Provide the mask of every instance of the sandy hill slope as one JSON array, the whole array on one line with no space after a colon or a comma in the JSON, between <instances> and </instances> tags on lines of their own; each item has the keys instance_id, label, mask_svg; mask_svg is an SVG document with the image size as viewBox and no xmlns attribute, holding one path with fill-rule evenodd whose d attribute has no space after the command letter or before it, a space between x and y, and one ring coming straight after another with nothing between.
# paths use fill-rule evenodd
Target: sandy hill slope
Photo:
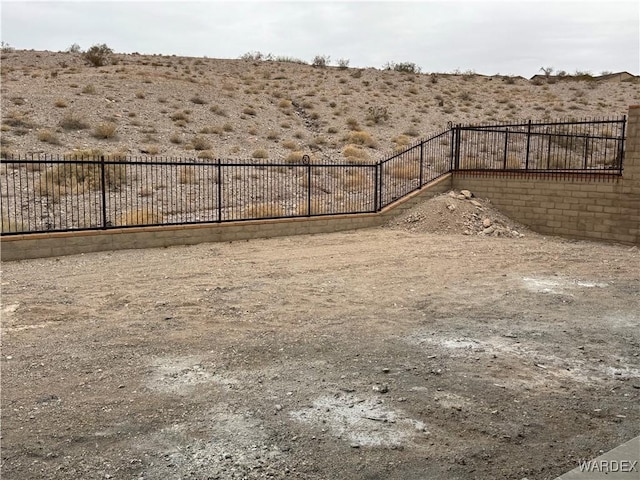
<instances>
[{"instance_id":1,"label":"sandy hill slope","mask_svg":"<svg viewBox=\"0 0 640 480\"><path fill-rule=\"evenodd\" d=\"M447 123L491 122L505 120L611 117L625 114L629 105L640 102L640 87L637 82L571 81L548 83L512 77L471 75L415 74L380 70L331 67L320 68L293 62L234 60L134 54L113 55L108 65L96 68L86 63L80 53L59 53L40 51L6 51L2 53L2 152L18 154L60 154L75 151L137 156L146 155L191 158L268 158L276 161L299 158L301 152L313 154L315 161L340 162L346 160L373 161L424 136L446 129Z\"/></svg>"}]
</instances>

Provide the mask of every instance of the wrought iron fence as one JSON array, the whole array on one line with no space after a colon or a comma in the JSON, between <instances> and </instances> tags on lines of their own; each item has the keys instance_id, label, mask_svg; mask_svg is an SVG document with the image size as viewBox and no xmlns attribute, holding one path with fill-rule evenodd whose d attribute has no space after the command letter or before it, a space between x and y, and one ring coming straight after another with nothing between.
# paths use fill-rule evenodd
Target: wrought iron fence
<instances>
[{"instance_id":1,"label":"wrought iron fence","mask_svg":"<svg viewBox=\"0 0 640 480\"><path fill-rule=\"evenodd\" d=\"M462 170L563 171L591 173L595 172L622 174L626 117L616 119L588 120L540 123L536 122L475 126L453 126L455 141L453 170Z\"/></svg>"},{"instance_id":2,"label":"wrought iron fence","mask_svg":"<svg viewBox=\"0 0 640 480\"><path fill-rule=\"evenodd\" d=\"M473 126L457 126L420 141L374 164L314 164L305 159L301 163L269 162L257 160L237 161L204 161L196 160L98 157L88 158L41 156L3 158L0 164L0 209L2 216L2 235L27 233L203 223L376 212L446 173L461 170L558 171L622 174L623 166L625 119L612 120Z\"/></svg>"}]
</instances>

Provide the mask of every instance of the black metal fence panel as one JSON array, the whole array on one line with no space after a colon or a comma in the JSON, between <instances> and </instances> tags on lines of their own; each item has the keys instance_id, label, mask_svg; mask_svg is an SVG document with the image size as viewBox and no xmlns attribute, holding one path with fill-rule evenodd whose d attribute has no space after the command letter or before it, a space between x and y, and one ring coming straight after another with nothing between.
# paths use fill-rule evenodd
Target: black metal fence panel
<instances>
[{"instance_id":1,"label":"black metal fence panel","mask_svg":"<svg viewBox=\"0 0 640 480\"><path fill-rule=\"evenodd\" d=\"M541 123L532 122L496 125L474 126L454 126L457 145L456 155L458 162L454 167L458 170L513 170L536 171L570 171L622 173L626 118L618 119Z\"/></svg>"},{"instance_id":2,"label":"black metal fence panel","mask_svg":"<svg viewBox=\"0 0 640 480\"><path fill-rule=\"evenodd\" d=\"M213 161L108 157L88 158L39 156L26 158L6 157L0 163L0 209L2 216L2 235L26 233L202 223L376 212L447 173L460 170L552 171L622 174L626 118L621 119L542 123L531 122L495 125L457 126L420 141L374 164L312 164L306 156L301 163L269 162L258 160L234 161Z\"/></svg>"}]
</instances>

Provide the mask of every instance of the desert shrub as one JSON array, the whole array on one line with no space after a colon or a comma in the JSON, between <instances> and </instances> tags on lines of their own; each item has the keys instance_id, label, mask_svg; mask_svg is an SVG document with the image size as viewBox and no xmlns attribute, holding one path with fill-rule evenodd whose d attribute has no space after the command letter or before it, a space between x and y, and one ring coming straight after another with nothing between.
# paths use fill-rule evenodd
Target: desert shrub
<instances>
[{"instance_id":1,"label":"desert shrub","mask_svg":"<svg viewBox=\"0 0 640 480\"><path fill-rule=\"evenodd\" d=\"M119 226L149 225L161 224L164 220L163 215L141 208L134 210L128 210L119 215L115 220L114 225Z\"/></svg>"},{"instance_id":2,"label":"desert shrub","mask_svg":"<svg viewBox=\"0 0 640 480\"><path fill-rule=\"evenodd\" d=\"M98 67L106 65L109 62L110 58L114 51L105 44L98 44L91 47L85 52L83 53L83 57L86 62L94 67Z\"/></svg>"},{"instance_id":3,"label":"desert shrub","mask_svg":"<svg viewBox=\"0 0 640 480\"><path fill-rule=\"evenodd\" d=\"M412 137L418 137L420 134L416 127L412 126L411 126L404 131L403 134Z\"/></svg>"},{"instance_id":4,"label":"desert shrub","mask_svg":"<svg viewBox=\"0 0 640 480\"><path fill-rule=\"evenodd\" d=\"M346 122L347 126L352 130L359 130L359 124L357 120L351 117L346 120Z\"/></svg>"},{"instance_id":5,"label":"desert shrub","mask_svg":"<svg viewBox=\"0 0 640 480\"><path fill-rule=\"evenodd\" d=\"M82 93L87 94L94 94L97 92L96 87L92 84L88 84L82 89Z\"/></svg>"},{"instance_id":6,"label":"desert shrub","mask_svg":"<svg viewBox=\"0 0 640 480\"><path fill-rule=\"evenodd\" d=\"M116 131L117 127L115 123L111 122L104 122L99 124L94 127L93 136L99 139L113 139L116 135Z\"/></svg>"},{"instance_id":7,"label":"desert shrub","mask_svg":"<svg viewBox=\"0 0 640 480\"><path fill-rule=\"evenodd\" d=\"M176 132L173 132L169 138L170 142L174 144L181 144L183 143L183 139L180 133Z\"/></svg>"},{"instance_id":8,"label":"desert shrub","mask_svg":"<svg viewBox=\"0 0 640 480\"><path fill-rule=\"evenodd\" d=\"M259 203L257 204L252 204L245 207L244 213L246 218L254 218L258 219L261 218L280 217L285 215L284 208L280 205L276 203Z\"/></svg>"},{"instance_id":9,"label":"desert shrub","mask_svg":"<svg viewBox=\"0 0 640 480\"><path fill-rule=\"evenodd\" d=\"M337 65L339 69L347 69L349 65L350 61L349 59L341 59L337 60Z\"/></svg>"},{"instance_id":10,"label":"desert shrub","mask_svg":"<svg viewBox=\"0 0 640 480\"><path fill-rule=\"evenodd\" d=\"M60 108L66 108L68 105L67 101L64 99L56 99L54 103L55 107Z\"/></svg>"},{"instance_id":11,"label":"desert shrub","mask_svg":"<svg viewBox=\"0 0 640 480\"><path fill-rule=\"evenodd\" d=\"M268 152L264 149L257 149L252 153L252 157L254 158L261 159L268 158Z\"/></svg>"},{"instance_id":12,"label":"desert shrub","mask_svg":"<svg viewBox=\"0 0 640 480\"><path fill-rule=\"evenodd\" d=\"M286 140L281 143L281 145L285 148L290 150L294 150L298 149L298 143L294 141L290 140Z\"/></svg>"},{"instance_id":13,"label":"desert shrub","mask_svg":"<svg viewBox=\"0 0 640 480\"><path fill-rule=\"evenodd\" d=\"M389 62L383 66L384 70L392 70L397 72L406 73L412 73L417 74L421 72L421 68L412 62L403 62L399 63Z\"/></svg>"},{"instance_id":14,"label":"desert shrub","mask_svg":"<svg viewBox=\"0 0 640 480\"><path fill-rule=\"evenodd\" d=\"M61 143L59 139L55 134L55 133L50 130L46 129L45 129L38 132L38 140L42 142L47 143L54 145L60 145Z\"/></svg>"},{"instance_id":15,"label":"desert shrub","mask_svg":"<svg viewBox=\"0 0 640 480\"><path fill-rule=\"evenodd\" d=\"M383 123L389 119L389 112L387 107L381 106L372 106L368 108L366 119L376 124Z\"/></svg>"},{"instance_id":16,"label":"desert shrub","mask_svg":"<svg viewBox=\"0 0 640 480\"><path fill-rule=\"evenodd\" d=\"M352 163L365 163L369 161L369 156L368 152L364 149L357 145L348 145L343 148L342 153L346 158L347 162Z\"/></svg>"},{"instance_id":17,"label":"desert shrub","mask_svg":"<svg viewBox=\"0 0 640 480\"><path fill-rule=\"evenodd\" d=\"M73 112L70 112L63 117L59 124L63 129L68 130L81 130L89 128L89 125L85 119L78 114Z\"/></svg>"},{"instance_id":18,"label":"desert shrub","mask_svg":"<svg viewBox=\"0 0 640 480\"><path fill-rule=\"evenodd\" d=\"M245 115L255 116L257 112L256 112L255 108L251 107L245 107L242 111L242 113L247 114Z\"/></svg>"},{"instance_id":19,"label":"desert shrub","mask_svg":"<svg viewBox=\"0 0 640 480\"><path fill-rule=\"evenodd\" d=\"M312 62L312 66L315 67L320 68L324 68L328 66L330 61L330 57L327 55L316 55L313 60Z\"/></svg>"},{"instance_id":20,"label":"desert shrub","mask_svg":"<svg viewBox=\"0 0 640 480\"><path fill-rule=\"evenodd\" d=\"M146 96L144 91L139 90L135 92L135 97L139 99L144 99L145 97Z\"/></svg>"},{"instance_id":21,"label":"desert shrub","mask_svg":"<svg viewBox=\"0 0 640 480\"><path fill-rule=\"evenodd\" d=\"M209 150L206 150L199 152L197 156L201 159L212 160L215 158L213 151Z\"/></svg>"},{"instance_id":22,"label":"desert shrub","mask_svg":"<svg viewBox=\"0 0 640 480\"><path fill-rule=\"evenodd\" d=\"M268 132L266 137L268 140L272 140L274 141L279 139L278 133L275 131L271 130L269 131Z\"/></svg>"},{"instance_id":23,"label":"desert shrub","mask_svg":"<svg viewBox=\"0 0 640 480\"><path fill-rule=\"evenodd\" d=\"M191 141L192 148L195 150L200 151L207 150L211 149L212 145L211 144L206 138L199 136L195 136Z\"/></svg>"},{"instance_id":24,"label":"desert shrub","mask_svg":"<svg viewBox=\"0 0 640 480\"><path fill-rule=\"evenodd\" d=\"M232 124L227 122L222 125L222 129L226 132L231 132L235 129L234 128Z\"/></svg>"},{"instance_id":25,"label":"desert shrub","mask_svg":"<svg viewBox=\"0 0 640 480\"><path fill-rule=\"evenodd\" d=\"M302 163L304 155L309 155L311 161L313 159L312 155L309 154L299 150L290 153L285 158L285 162L288 163L294 164L298 164Z\"/></svg>"},{"instance_id":26,"label":"desert shrub","mask_svg":"<svg viewBox=\"0 0 640 480\"><path fill-rule=\"evenodd\" d=\"M170 115L171 120L176 121L183 121L187 122L189 120L188 115L186 112L182 111L177 111Z\"/></svg>"},{"instance_id":27,"label":"desert shrub","mask_svg":"<svg viewBox=\"0 0 640 480\"><path fill-rule=\"evenodd\" d=\"M67 48L66 52L71 53L81 53L82 50L81 49L80 45L76 43L74 43L69 47Z\"/></svg>"},{"instance_id":28,"label":"desert shrub","mask_svg":"<svg viewBox=\"0 0 640 480\"><path fill-rule=\"evenodd\" d=\"M160 149L158 145L147 145L140 149L141 153L149 155L157 155L160 151Z\"/></svg>"},{"instance_id":29,"label":"desert shrub","mask_svg":"<svg viewBox=\"0 0 640 480\"><path fill-rule=\"evenodd\" d=\"M371 147L375 147L376 143L369 133L365 131L358 131L352 132L349 136L349 142L353 144L366 146Z\"/></svg>"}]
</instances>

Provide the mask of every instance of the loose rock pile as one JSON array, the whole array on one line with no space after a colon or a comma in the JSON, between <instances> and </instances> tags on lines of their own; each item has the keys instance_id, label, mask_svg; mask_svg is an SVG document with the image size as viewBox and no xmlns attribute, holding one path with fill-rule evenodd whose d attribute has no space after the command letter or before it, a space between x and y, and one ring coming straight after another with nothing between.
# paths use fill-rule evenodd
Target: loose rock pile
<instances>
[{"instance_id":1,"label":"loose rock pile","mask_svg":"<svg viewBox=\"0 0 640 480\"><path fill-rule=\"evenodd\" d=\"M437 196L414 207L388 222L384 227L398 229L402 229L413 232L424 232L444 234L456 234L516 238L523 238L529 232L527 228L504 215L493 207L489 200L475 198L473 193L467 190L453 191Z\"/></svg>"}]
</instances>

